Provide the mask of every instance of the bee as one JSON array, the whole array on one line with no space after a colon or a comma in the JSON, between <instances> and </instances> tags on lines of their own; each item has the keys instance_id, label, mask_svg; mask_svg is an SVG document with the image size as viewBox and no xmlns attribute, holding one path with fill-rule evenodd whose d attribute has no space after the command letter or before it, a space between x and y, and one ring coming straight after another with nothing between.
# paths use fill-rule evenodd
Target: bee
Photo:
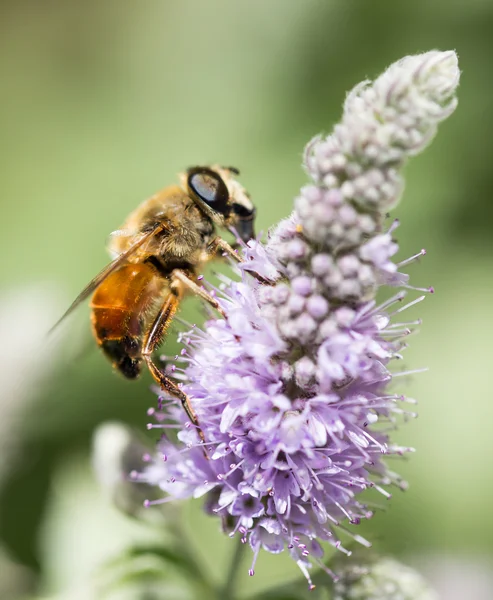
<instances>
[{"instance_id":1,"label":"bee","mask_svg":"<svg viewBox=\"0 0 493 600\"><path fill-rule=\"evenodd\" d=\"M243 261L236 251L216 233L216 228L227 228L245 243L254 237L255 208L245 190L235 178L240 173L235 167L194 166L180 175L180 185L171 185L147 199L130 214L122 227L110 236L109 250L114 259L85 287L53 329L82 302L92 295L90 303L92 332L97 343L117 371L130 380L137 379L145 363L153 378L164 391L179 399L188 417L197 430L201 441L205 441L189 397L153 361L153 352L163 341L182 300L188 294L196 294L224 316L218 301L197 283L200 272L209 261L224 254L239 262Z\"/></svg>"}]
</instances>

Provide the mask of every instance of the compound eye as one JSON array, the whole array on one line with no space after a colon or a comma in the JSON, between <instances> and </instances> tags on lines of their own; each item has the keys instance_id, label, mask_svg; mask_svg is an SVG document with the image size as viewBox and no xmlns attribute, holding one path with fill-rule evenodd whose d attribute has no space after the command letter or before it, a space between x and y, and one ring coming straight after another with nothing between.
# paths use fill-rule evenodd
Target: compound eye
<instances>
[{"instance_id":1,"label":"compound eye","mask_svg":"<svg viewBox=\"0 0 493 600\"><path fill-rule=\"evenodd\" d=\"M213 171L208 169L199 169L190 172L188 178L188 185L193 194L215 211L225 216L229 215L230 207L228 203L229 197L229 193L225 183L220 176Z\"/></svg>"},{"instance_id":2,"label":"compound eye","mask_svg":"<svg viewBox=\"0 0 493 600\"><path fill-rule=\"evenodd\" d=\"M253 219L255 215L255 208L249 208L241 204L235 202L232 206L233 212L241 219Z\"/></svg>"}]
</instances>

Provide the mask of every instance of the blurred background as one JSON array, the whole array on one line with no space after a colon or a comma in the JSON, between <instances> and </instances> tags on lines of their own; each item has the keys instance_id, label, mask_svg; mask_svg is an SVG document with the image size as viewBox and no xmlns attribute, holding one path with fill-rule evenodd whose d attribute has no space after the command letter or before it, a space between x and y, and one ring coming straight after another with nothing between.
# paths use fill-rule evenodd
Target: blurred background
<instances>
[{"instance_id":1,"label":"blurred background","mask_svg":"<svg viewBox=\"0 0 493 600\"><path fill-rule=\"evenodd\" d=\"M410 270L415 285L434 285L437 292L413 313L424 318L420 336L412 338L405 362L411 368L426 366L431 370L412 379L403 389L419 399L419 418L400 429L397 439L418 449L410 460L395 466L412 484L369 523L364 532L383 551L420 565L450 599L462 597L461 585L471 598L492 598L493 535L492 402L491 398L493 259L492 97L493 5L490 0L396 2L392 0L251 0L247 2L180 0L121 1L0 0L0 200L1 206L0 347L0 490L0 598L7 599L29 594L75 598L98 564L148 533L116 512L99 488L90 466L91 436L96 425L108 420L124 421L141 430L151 446L156 436L145 432L146 410L156 402L148 378L130 384L117 377L90 341L87 307L63 340L45 342L43 334L106 261L105 240L142 198L175 181L177 172L190 165L214 162L239 166L243 183L258 206L258 229L263 231L290 212L293 198L306 179L299 165L304 144L318 132L328 132L339 117L346 92L362 79L375 76L403 55L435 49L457 49L463 74L457 113L441 127L431 147L408 165L406 194L397 210L402 259L425 246L428 257ZM221 577L221 560L231 553L230 540L218 533L218 521L202 516L199 501L185 508L190 531L213 577ZM288 557L263 555L254 580L242 580L250 593L297 575ZM188 300L181 315L190 320L200 319L196 301ZM172 334L165 351L175 353Z\"/></svg>"}]
</instances>

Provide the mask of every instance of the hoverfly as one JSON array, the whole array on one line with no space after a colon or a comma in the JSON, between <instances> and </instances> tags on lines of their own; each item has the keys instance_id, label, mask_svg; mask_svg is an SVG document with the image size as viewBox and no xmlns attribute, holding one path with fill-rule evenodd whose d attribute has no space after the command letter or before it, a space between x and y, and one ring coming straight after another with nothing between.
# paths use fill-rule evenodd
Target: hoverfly
<instances>
[{"instance_id":1,"label":"hoverfly","mask_svg":"<svg viewBox=\"0 0 493 600\"><path fill-rule=\"evenodd\" d=\"M216 299L196 282L204 265L221 253L227 255L239 263L243 260L228 243L216 234L216 227L228 228L245 243L254 237L255 208L245 190L234 177L240 173L234 167L194 166L180 175L180 184L167 187L146 200L131 213L121 228L112 234L108 248L114 259L84 288L53 329L81 303L92 294L90 303L92 331L97 343L116 370L129 379L138 378L144 362L154 379L162 389L180 400L188 417L196 428L202 443L204 439L196 414L188 397L154 362L152 354L163 340L183 297L191 292L203 299L224 316L222 309Z\"/></svg>"}]
</instances>

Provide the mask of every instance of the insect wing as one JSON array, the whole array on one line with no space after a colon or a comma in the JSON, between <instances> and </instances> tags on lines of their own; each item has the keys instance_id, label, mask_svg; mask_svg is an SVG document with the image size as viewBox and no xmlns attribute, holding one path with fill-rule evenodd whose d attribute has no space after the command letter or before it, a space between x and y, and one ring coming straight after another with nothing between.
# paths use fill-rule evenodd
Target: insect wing
<instances>
[{"instance_id":1,"label":"insect wing","mask_svg":"<svg viewBox=\"0 0 493 600\"><path fill-rule=\"evenodd\" d=\"M153 229L147 232L137 241L105 267L101 272L92 279L80 293L67 310L49 331L47 335L51 335L70 314L85 300L90 296L103 281L130 258L137 250L158 233L165 229L165 225L161 223L156 225Z\"/></svg>"}]
</instances>

